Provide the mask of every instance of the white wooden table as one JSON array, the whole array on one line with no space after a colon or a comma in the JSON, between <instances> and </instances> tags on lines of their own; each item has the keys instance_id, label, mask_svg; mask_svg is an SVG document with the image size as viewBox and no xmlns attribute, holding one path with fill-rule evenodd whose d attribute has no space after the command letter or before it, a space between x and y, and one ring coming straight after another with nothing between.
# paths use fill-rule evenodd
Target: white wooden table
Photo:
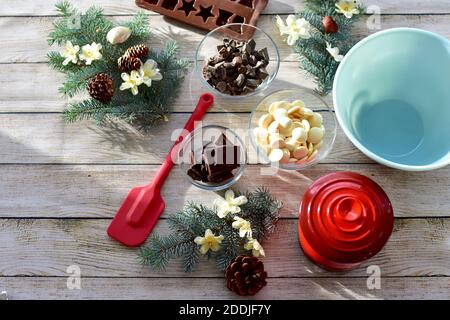
<instances>
[{"instance_id":1,"label":"white wooden table","mask_svg":"<svg viewBox=\"0 0 450 320\"><path fill-rule=\"evenodd\" d=\"M110 240L105 231L122 199L130 188L150 180L170 145L170 133L183 125L193 108L192 104L181 97L173 107L174 112L168 123L146 136L129 128L96 127L92 122L65 124L60 117L66 101L56 92L63 76L47 67L45 55L48 50L46 37L56 16L52 1L0 0L0 291L7 290L10 299L59 299L140 298L161 299L198 298L205 299L237 297L226 289L223 276L212 263L202 263L196 272L185 275L176 261L165 273L156 273L140 265L135 250L128 249ZM285 204L276 234L265 245L266 253L265 264L270 276L269 284L256 298L319 299L339 298L350 299L381 298L450 298L450 167L428 173L409 173L397 171L375 164L353 147L340 130L335 147L327 160L302 174L283 172L274 177L259 176L260 165L250 165L237 187L251 189L261 185L272 186L271 191ZM321 270L305 258L298 244L296 214L301 196L311 181L322 175L337 170L352 170L369 176L383 186L393 202L396 217L393 235L382 252L359 268L347 273L331 273ZM378 5L382 11L381 27L411 26L433 31L450 38L450 2L446 0L366 0L365 5ZM302 7L304 2L293 0L271 0L258 24L273 35L281 50L282 62L279 76L272 89L281 88L288 83L300 83L310 88L314 85L299 72L295 57L277 35L272 23L275 14L287 15ZM163 233L167 228L166 219L169 214L182 207L186 200L195 200L210 204L217 195L200 191L189 184L178 170L174 170L162 191L168 206L156 229ZM151 45L158 47L167 36L178 40L182 48L182 55L192 59L197 43L205 33L148 12L155 34ZM204 121L236 128L245 128L251 105L245 103L227 111L214 107ZM105 8L105 12L116 19L127 18L138 10L133 0L102 0L93 2ZM380 290L369 290L366 286L368 265L379 265L382 277ZM75 264L81 269L81 290L67 290L67 267ZM361 20L355 29L354 34L360 38L372 33ZM93 1L81 0L72 2L85 10ZM183 95L188 95L189 86L186 80Z\"/></svg>"}]
</instances>

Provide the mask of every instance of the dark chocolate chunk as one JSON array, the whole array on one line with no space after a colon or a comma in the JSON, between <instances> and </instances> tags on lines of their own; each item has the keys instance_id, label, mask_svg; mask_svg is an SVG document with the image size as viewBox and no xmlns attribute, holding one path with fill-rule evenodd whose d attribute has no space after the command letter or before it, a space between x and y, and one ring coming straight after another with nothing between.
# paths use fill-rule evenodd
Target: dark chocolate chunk
<instances>
[{"instance_id":1,"label":"dark chocolate chunk","mask_svg":"<svg viewBox=\"0 0 450 320\"><path fill-rule=\"evenodd\" d=\"M256 43L253 39L247 42L224 39L222 44L217 46L218 54L208 59L208 63L203 70L203 75L209 84L224 94L237 95L244 95L252 92L269 76L266 68L269 62L268 52L267 48L256 51ZM247 82L252 79L256 81Z\"/></svg>"}]
</instances>

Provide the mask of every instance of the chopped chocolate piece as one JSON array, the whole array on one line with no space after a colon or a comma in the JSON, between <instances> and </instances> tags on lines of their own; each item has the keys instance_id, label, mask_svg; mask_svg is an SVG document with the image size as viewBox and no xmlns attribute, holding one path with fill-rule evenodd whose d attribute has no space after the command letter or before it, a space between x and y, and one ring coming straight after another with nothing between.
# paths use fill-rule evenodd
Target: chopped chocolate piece
<instances>
[{"instance_id":1,"label":"chopped chocolate piece","mask_svg":"<svg viewBox=\"0 0 450 320\"><path fill-rule=\"evenodd\" d=\"M218 54L208 60L206 65L203 69L203 75L208 83L222 93L232 95L243 95L253 92L269 75L266 68L269 62L268 51L266 48L256 51L256 43L253 39L249 41L238 41L230 39L224 39L223 44L217 45Z\"/></svg>"},{"instance_id":2,"label":"chopped chocolate piece","mask_svg":"<svg viewBox=\"0 0 450 320\"><path fill-rule=\"evenodd\" d=\"M208 178L208 182L217 183L221 183L229 180L235 176L230 172L223 172L213 175L209 175Z\"/></svg>"},{"instance_id":3,"label":"chopped chocolate piece","mask_svg":"<svg viewBox=\"0 0 450 320\"><path fill-rule=\"evenodd\" d=\"M235 82L238 87L242 87L244 84L246 79L244 75L243 74L239 74L239 75L235 81Z\"/></svg>"},{"instance_id":4,"label":"chopped chocolate piece","mask_svg":"<svg viewBox=\"0 0 450 320\"><path fill-rule=\"evenodd\" d=\"M246 84L247 87L253 88L257 88L261 82L259 81L261 80L251 79L247 79L245 84Z\"/></svg>"},{"instance_id":5,"label":"chopped chocolate piece","mask_svg":"<svg viewBox=\"0 0 450 320\"><path fill-rule=\"evenodd\" d=\"M221 92L225 92L225 91L227 87L227 86L226 82L222 81L218 83L217 84L216 88Z\"/></svg>"}]
</instances>

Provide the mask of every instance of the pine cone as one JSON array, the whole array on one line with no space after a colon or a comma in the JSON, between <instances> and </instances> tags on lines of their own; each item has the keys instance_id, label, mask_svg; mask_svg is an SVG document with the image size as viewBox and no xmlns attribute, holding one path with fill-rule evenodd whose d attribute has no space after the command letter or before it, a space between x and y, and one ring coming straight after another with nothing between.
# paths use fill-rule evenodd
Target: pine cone
<instances>
[{"instance_id":1,"label":"pine cone","mask_svg":"<svg viewBox=\"0 0 450 320\"><path fill-rule=\"evenodd\" d=\"M114 90L113 81L107 74L103 73L99 73L94 77L90 79L87 85L87 90L92 98L104 103L110 102L114 94Z\"/></svg>"},{"instance_id":2,"label":"pine cone","mask_svg":"<svg viewBox=\"0 0 450 320\"><path fill-rule=\"evenodd\" d=\"M227 280L227 285L228 289L242 296L253 296L263 288L266 284L267 272L264 271L264 266L262 261L255 257L240 255L231 261L230 265L225 269L225 276Z\"/></svg>"},{"instance_id":3,"label":"pine cone","mask_svg":"<svg viewBox=\"0 0 450 320\"><path fill-rule=\"evenodd\" d=\"M141 44L130 47L126 50L124 56L127 56L142 59L146 57L149 53L150 50L149 49L146 45L142 44Z\"/></svg>"},{"instance_id":4,"label":"pine cone","mask_svg":"<svg viewBox=\"0 0 450 320\"><path fill-rule=\"evenodd\" d=\"M138 58L133 57L125 55L124 55L118 59L118 66L120 71L123 72L129 72L133 70L137 70L141 67L142 63L140 59Z\"/></svg>"}]
</instances>

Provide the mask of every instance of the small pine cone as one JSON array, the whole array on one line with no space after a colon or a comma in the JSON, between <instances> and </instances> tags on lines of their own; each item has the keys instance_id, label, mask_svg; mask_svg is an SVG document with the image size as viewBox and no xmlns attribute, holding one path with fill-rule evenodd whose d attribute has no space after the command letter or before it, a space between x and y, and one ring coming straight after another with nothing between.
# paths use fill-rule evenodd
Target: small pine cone
<instances>
[{"instance_id":1,"label":"small pine cone","mask_svg":"<svg viewBox=\"0 0 450 320\"><path fill-rule=\"evenodd\" d=\"M130 47L126 50L124 56L127 56L142 59L146 57L149 53L150 50L149 49L146 45L142 44L141 44Z\"/></svg>"},{"instance_id":2,"label":"small pine cone","mask_svg":"<svg viewBox=\"0 0 450 320\"><path fill-rule=\"evenodd\" d=\"M253 296L263 288L266 284L267 272L264 271L264 263L255 257L240 255L231 261L230 265L225 269L225 274L228 289L242 296Z\"/></svg>"},{"instance_id":3,"label":"small pine cone","mask_svg":"<svg viewBox=\"0 0 450 320\"><path fill-rule=\"evenodd\" d=\"M138 58L132 57L125 55L124 55L118 59L118 66L120 71L123 72L129 72L133 70L137 70L141 67L142 63L140 59Z\"/></svg>"},{"instance_id":4,"label":"small pine cone","mask_svg":"<svg viewBox=\"0 0 450 320\"><path fill-rule=\"evenodd\" d=\"M106 73L100 73L90 79L87 85L87 90L92 98L104 103L110 102L114 94L114 90L113 81Z\"/></svg>"},{"instance_id":5,"label":"small pine cone","mask_svg":"<svg viewBox=\"0 0 450 320\"><path fill-rule=\"evenodd\" d=\"M338 32L339 28L336 22L329 16L325 16L322 21L323 26L325 33L334 33Z\"/></svg>"}]
</instances>

